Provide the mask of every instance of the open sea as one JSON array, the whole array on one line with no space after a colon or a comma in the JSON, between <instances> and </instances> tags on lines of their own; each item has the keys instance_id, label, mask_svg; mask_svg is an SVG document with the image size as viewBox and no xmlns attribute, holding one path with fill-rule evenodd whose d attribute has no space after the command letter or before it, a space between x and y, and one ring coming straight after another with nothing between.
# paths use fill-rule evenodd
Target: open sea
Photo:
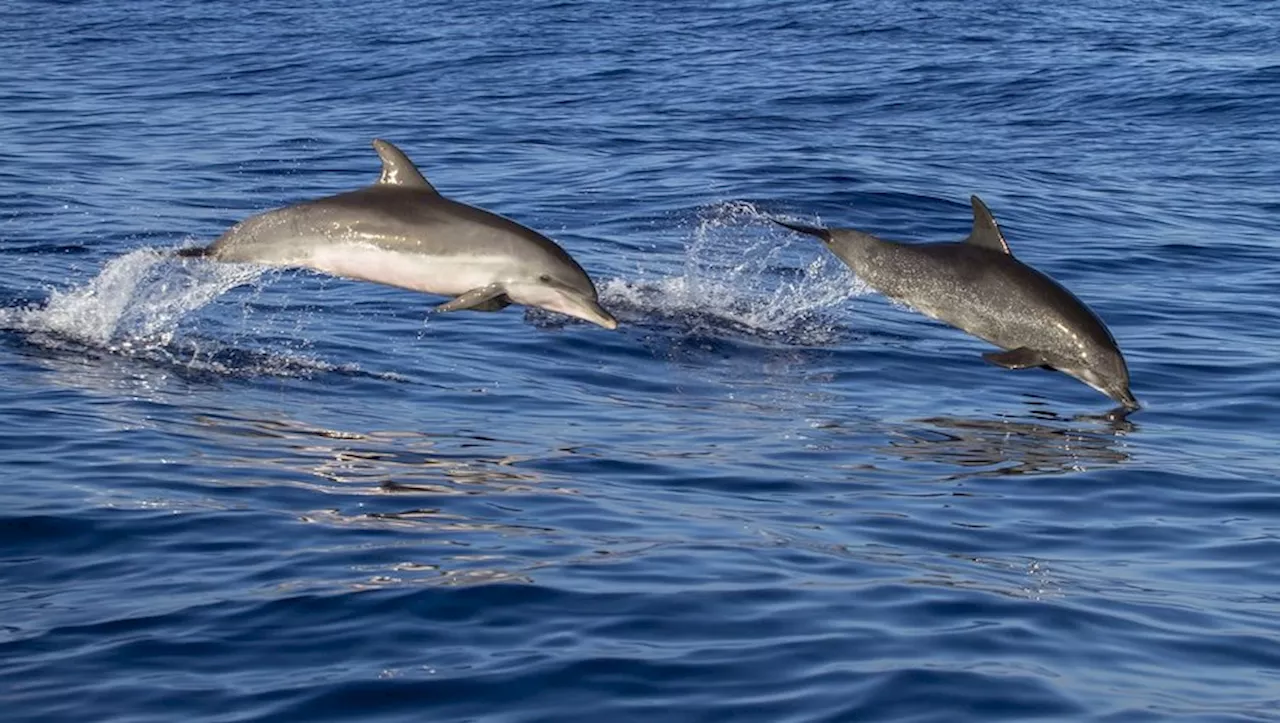
<instances>
[{"instance_id":1,"label":"open sea","mask_svg":"<svg viewBox=\"0 0 1280 723\"><path fill-rule=\"evenodd\" d=\"M2 0L0 10L0 720L14 722L623 721L1280 721L1280 3L986 0L535 2ZM208 243L233 223L262 210L354 189L378 178L373 137L395 141L446 196L509 216L554 238L587 268L621 326L613 332L543 311L431 313L442 298L306 272L173 259L170 249ZM1108 399L1062 373L1005 371L980 359L992 347L874 294L818 242L772 225L770 216L860 229L903 241L955 241L968 234L970 193L990 205L1017 257L1057 278L1104 318L1127 356L1142 411L1121 419Z\"/></svg>"}]
</instances>

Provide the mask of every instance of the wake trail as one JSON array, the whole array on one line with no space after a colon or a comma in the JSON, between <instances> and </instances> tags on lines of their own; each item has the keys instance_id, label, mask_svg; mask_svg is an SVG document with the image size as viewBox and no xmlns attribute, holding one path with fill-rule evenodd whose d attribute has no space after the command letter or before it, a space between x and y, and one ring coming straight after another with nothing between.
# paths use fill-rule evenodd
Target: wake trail
<instances>
[{"instance_id":1,"label":"wake trail","mask_svg":"<svg viewBox=\"0 0 1280 723\"><path fill-rule=\"evenodd\" d=\"M600 285L602 302L628 324L678 338L734 338L785 345L826 346L844 339L851 332L838 310L848 299L868 292L845 265L815 244L801 244L751 203L736 201L707 206L699 212L684 251L680 273L642 280L611 279ZM234 288L257 283L270 269L258 265L212 263L182 258L169 249L142 248L108 261L95 277L76 287L51 290L45 302L23 307L0 308L0 330L20 332L31 343L54 350L99 350L132 358L221 375L303 375L311 371L361 372L353 365L336 366L286 351L246 351L228 342L182 334L182 320ZM535 324L553 326L565 323L558 316L532 309L526 314Z\"/></svg>"}]
</instances>

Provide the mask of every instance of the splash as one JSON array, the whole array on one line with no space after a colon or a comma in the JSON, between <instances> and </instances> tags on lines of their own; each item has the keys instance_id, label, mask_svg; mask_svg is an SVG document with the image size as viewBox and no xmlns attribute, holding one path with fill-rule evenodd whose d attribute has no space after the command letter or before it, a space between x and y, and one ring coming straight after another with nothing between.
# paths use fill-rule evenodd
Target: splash
<instances>
[{"instance_id":1,"label":"splash","mask_svg":"<svg viewBox=\"0 0 1280 723\"><path fill-rule=\"evenodd\" d=\"M200 263L185 264L167 251L145 247L109 261L95 278L76 288L52 291L44 305L0 310L0 323L3 327L43 337L50 337L116 352L163 348L171 344L182 318L233 288L255 281L264 271L261 267Z\"/></svg>"},{"instance_id":2,"label":"splash","mask_svg":"<svg viewBox=\"0 0 1280 723\"><path fill-rule=\"evenodd\" d=\"M793 240L753 204L735 200L703 209L686 250L682 275L647 281L608 280L601 287L602 302L629 323L663 321L683 327L687 333L717 335L726 332L744 336L795 343L821 345L838 340L845 332L833 311L849 298L869 292L842 262L821 250L804 248L803 255L813 257L797 265Z\"/></svg>"},{"instance_id":3,"label":"splash","mask_svg":"<svg viewBox=\"0 0 1280 723\"><path fill-rule=\"evenodd\" d=\"M96 277L75 288L52 290L46 303L26 307L0 308L0 330L21 332L29 342L56 352L73 352L67 377L93 385L108 386L116 382L113 364L94 363L100 374L85 369L82 363L85 355L102 361L103 353L129 360L131 383L138 381L136 362L159 370L161 378L171 372L183 375L309 377L323 373L406 382L409 378L391 372L367 373L355 364L333 364L292 349L244 349L231 342L181 332L183 319L236 287L256 284L269 270L264 266L184 261L167 249L143 248L109 261ZM62 364L57 357L45 360L56 372Z\"/></svg>"}]
</instances>

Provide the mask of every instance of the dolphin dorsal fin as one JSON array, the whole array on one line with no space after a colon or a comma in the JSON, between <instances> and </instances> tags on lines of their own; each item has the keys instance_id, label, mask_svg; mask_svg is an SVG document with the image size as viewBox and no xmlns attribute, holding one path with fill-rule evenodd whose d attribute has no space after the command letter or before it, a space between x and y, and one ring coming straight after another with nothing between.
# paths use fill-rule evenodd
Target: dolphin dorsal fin
<instances>
[{"instance_id":1,"label":"dolphin dorsal fin","mask_svg":"<svg viewBox=\"0 0 1280 723\"><path fill-rule=\"evenodd\" d=\"M972 195L971 200L973 211L973 225L971 233L964 242L1007 254L1012 255L1008 245L1002 233L988 208L978 196Z\"/></svg>"},{"instance_id":2,"label":"dolphin dorsal fin","mask_svg":"<svg viewBox=\"0 0 1280 723\"><path fill-rule=\"evenodd\" d=\"M425 190L438 194L436 190L423 176L412 161L399 149L391 143L381 139L373 139L373 145L382 162L382 169L378 184L396 185Z\"/></svg>"}]
</instances>

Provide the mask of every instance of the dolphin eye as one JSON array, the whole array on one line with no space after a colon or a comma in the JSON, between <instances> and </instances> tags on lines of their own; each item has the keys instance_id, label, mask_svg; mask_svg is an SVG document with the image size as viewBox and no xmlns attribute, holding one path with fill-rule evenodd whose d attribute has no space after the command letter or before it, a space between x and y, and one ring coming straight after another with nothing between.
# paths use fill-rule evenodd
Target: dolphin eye
<instances>
[{"instance_id":1,"label":"dolphin eye","mask_svg":"<svg viewBox=\"0 0 1280 723\"><path fill-rule=\"evenodd\" d=\"M539 275L539 281L543 283L548 283L552 280L550 276L546 274Z\"/></svg>"}]
</instances>

